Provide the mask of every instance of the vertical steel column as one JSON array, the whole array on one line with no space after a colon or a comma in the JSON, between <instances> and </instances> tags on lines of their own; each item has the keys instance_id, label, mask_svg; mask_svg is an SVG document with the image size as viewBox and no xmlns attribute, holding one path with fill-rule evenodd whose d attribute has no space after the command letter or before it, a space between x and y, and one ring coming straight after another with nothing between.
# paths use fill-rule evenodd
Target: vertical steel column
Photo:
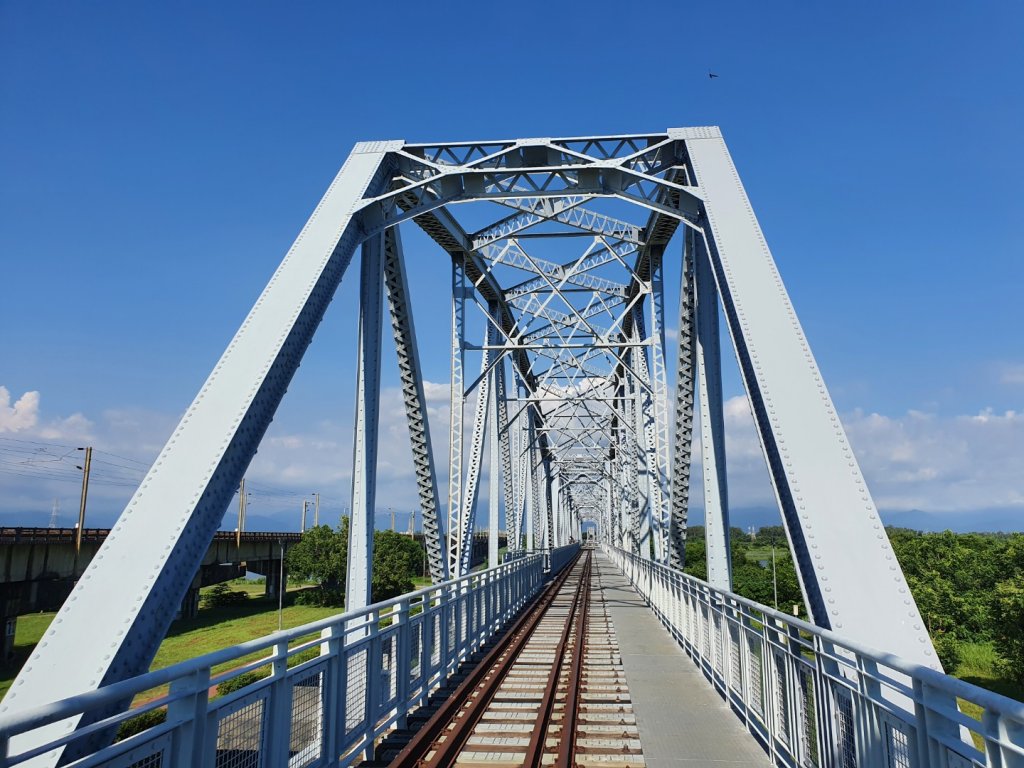
<instances>
[{"instance_id":1,"label":"vertical steel column","mask_svg":"<svg viewBox=\"0 0 1024 768\"><path fill-rule=\"evenodd\" d=\"M410 296L404 266L404 256L398 226L386 230L384 274L403 397L410 436L416 480L422 514L424 536L431 578L435 584L447 580L447 565L439 528L439 496L430 435L428 417Z\"/></svg>"},{"instance_id":2,"label":"vertical steel column","mask_svg":"<svg viewBox=\"0 0 1024 768\"><path fill-rule=\"evenodd\" d=\"M712 586L731 591L731 565L729 519L722 389L718 298L709 259L702 239L698 238L694 261L696 300L697 357L698 363L703 478L704 484L705 526L708 581Z\"/></svg>"},{"instance_id":3,"label":"vertical steel column","mask_svg":"<svg viewBox=\"0 0 1024 768\"><path fill-rule=\"evenodd\" d=\"M542 462L543 472L542 499L544 505L545 517L545 539L546 547L550 549L554 547L554 523L553 508L554 500L552 494L552 471L550 459L546 459Z\"/></svg>"},{"instance_id":4,"label":"vertical steel column","mask_svg":"<svg viewBox=\"0 0 1024 768\"><path fill-rule=\"evenodd\" d=\"M642 495L640 469L642 459L638 437L637 400L635 377L627 372L624 381L624 391L626 398L625 410L628 422L625 426L626 448L623 452L624 471L627 491L625 509L628 525L628 549L635 554L641 554L642 527L642 517L645 506ZM627 353L626 360L632 359L631 353Z\"/></svg>"},{"instance_id":5,"label":"vertical steel column","mask_svg":"<svg viewBox=\"0 0 1024 768\"><path fill-rule=\"evenodd\" d=\"M656 559L660 562L668 562L671 519L672 489L669 481L670 445L667 394L667 375L665 358L664 313L663 246L652 246L649 253L650 279L650 336L648 343L651 355L650 381L653 418L652 430L653 444L649 446L655 461L651 481L656 490L652 495L651 513Z\"/></svg>"},{"instance_id":6,"label":"vertical steel column","mask_svg":"<svg viewBox=\"0 0 1024 768\"><path fill-rule=\"evenodd\" d=\"M704 199L703 229L739 365L808 608L816 624L913 661L937 668L941 667L862 474L728 150L717 127L669 130L669 136L685 141L685 150Z\"/></svg>"},{"instance_id":7,"label":"vertical steel column","mask_svg":"<svg viewBox=\"0 0 1024 768\"><path fill-rule=\"evenodd\" d=\"M376 485L376 469L378 444L383 287L384 235L375 235L363 244L360 280L360 303L359 308L357 378L351 511L346 582L346 609L352 612L372 603L371 593Z\"/></svg>"},{"instance_id":8,"label":"vertical steel column","mask_svg":"<svg viewBox=\"0 0 1024 768\"><path fill-rule=\"evenodd\" d=\"M461 576L460 563L463 529L461 522L463 495L463 431L464 409L464 356L463 347L465 324L465 301L472 289L466 286L465 254L452 258L452 319L450 403L449 463L448 538L448 568L451 578Z\"/></svg>"},{"instance_id":9,"label":"vertical steel column","mask_svg":"<svg viewBox=\"0 0 1024 768\"><path fill-rule=\"evenodd\" d=\"M495 381L497 409L497 421L503 485L503 496L505 511L507 547L511 553L520 550L520 529L517 493L517 474L513 467L513 454L517 447L516 432L508 417L506 378L506 366L504 358L496 366L497 376Z\"/></svg>"},{"instance_id":10,"label":"vertical steel column","mask_svg":"<svg viewBox=\"0 0 1024 768\"><path fill-rule=\"evenodd\" d=\"M537 542L538 531L537 520L539 500L535 481L534 452L533 443L534 439L533 418L531 411L527 410L524 428L524 447L521 454L521 460L523 468L524 490L524 504L526 535L526 547L528 551L535 551L539 548Z\"/></svg>"},{"instance_id":11,"label":"vertical steel column","mask_svg":"<svg viewBox=\"0 0 1024 768\"><path fill-rule=\"evenodd\" d=\"M689 503L692 454L695 379L694 374L694 318L695 302L693 269L694 231L688 227L684 234L683 257L680 285L680 300L678 324L678 340L675 421L672 482L672 500L669 555L669 566L681 571L685 564L685 545Z\"/></svg>"},{"instance_id":12,"label":"vertical steel column","mask_svg":"<svg viewBox=\"0 0 1024 768\"><path fill-rule=\"evenodd\" d=\"M494 568L498 564L499 542L498 538L499 518L499 477L501 473L500 450L500 429L498 409L499 388L498 383L498 372L503 363L500 359L491 369L488 375L491 380L489 390L489 413L488 436L489 454L488 469L489 473L488 546L488 567Z\"/></svg>"},{"instance_id":13,"label":"vertical steel column","mask_svg":"<svg viewBox=\"0 0 1024 768\"><path fill-rule=\"evenodd\" d=\"M552 547L558 547L565 543L563 538L565 529L563 517L566 508L563 502L560 472L556 469L552 473L550 481L551 489L551 499L552 507L549 516L553 523L552 527L551 542Z\"/></svg>"},{"instance_id":14,"label":"vertical steel column","mask_svg":"<svg viewBox=\"0 0 1024 768\"><path fill-rule=\"evenodd\" d=\"M482 469L484 440L487 423L490 386L490 377L488 371L492 355L496 354L493 350L484 348L481 358L481 376L477 385L477 403L470 446L469 460L463 493L463 502L460 520L460 532L461 546L459 554L459 568L458 575L465 575L471 568L473 535L475 529L476 497ZM488 323L485 333L484 347L492 346L496 341L496 331L492 323Z\"/></svg>"},{"instance_id":15,"label":"vertical steel column","mask_svg":"<svg viewBox=\"0 0 1024 768\"><path fill-rule=\"evenodd\" d=\"M643 503L640 519L640 554L649 560L653 554L656 559L660 556L660 543L654 535L653 522L655 511L662 509L664 500L659 475L657 451L657 440L652 392L645 345L632 347L630 359L635 375L635 426L639 450L641 496ZM634 343L641 345L645 339L645 325L642 312L637 310L634 314Z\"/></svg>"},{"instance_id":16,"label":"vertical steel column","mask_svg":"<svg viewBox=\"0 0 1024 768\"><path fill-rule=\"evenodd\" d=\"M403 142L366 142L355 147L131 499L100 550L21 671L0 706L2 713L21 712L145 673L152 660L246 470L348 266L360 236L359 200L382 192L388 153L401 147ZM97 708L84 718L71 718L11 739L11 749L21 753L122 710L121 702ZM62 756L66 761L109 740L109 731L101 730ZM55 765L64 750L56 749L37 759L40 764Z\"/></svg>"}]
</instances>

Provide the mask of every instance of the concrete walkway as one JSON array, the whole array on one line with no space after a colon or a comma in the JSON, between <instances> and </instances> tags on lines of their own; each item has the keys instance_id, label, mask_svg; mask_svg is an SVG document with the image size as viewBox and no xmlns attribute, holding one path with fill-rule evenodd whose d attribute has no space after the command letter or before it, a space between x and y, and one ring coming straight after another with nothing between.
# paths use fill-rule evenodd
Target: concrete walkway
<instances>
[{"instance_id":1,"label":"concrete walkway","mask_svg":"<svg viewBox=\"0 0 1024 768\"><path fill-rule=\"evenodd\" d=\"M687 766L770 766L769 758L730 709L610 560L598 550L594 553L610 615L614 624L646 764L650 768L667 768Z\"/></svg>"}]
</instances>

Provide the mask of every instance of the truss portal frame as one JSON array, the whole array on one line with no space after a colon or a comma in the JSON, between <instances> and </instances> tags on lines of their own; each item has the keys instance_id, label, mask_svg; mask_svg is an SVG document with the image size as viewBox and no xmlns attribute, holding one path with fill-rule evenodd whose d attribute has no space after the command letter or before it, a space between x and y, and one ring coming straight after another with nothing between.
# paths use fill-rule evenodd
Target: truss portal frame
<instances>
[{"instance_id":1,"label":"truss portal frame","mask_svg":"<svg viewBox=\"0 0 1024 768\"><path fill-rule=\"evenodd\" d=\"M936 656L719 129L708 127L632 135L444 143L366 142L356 146L4 701L0 711L20 710L109 684L145 671L353 255L361 245L360 324L349 593L364 601L370 581L383 305L387 297L433 579L459 577L468 567L485 452L489 469L488 526L495 533L501 504L511 550L554 547L580 535L584 521L596 524L602 539L681 569L684 564L695 396L699 403L710 579L728 589L728 503L718 324L722 310L810 612L816 624L937 668ZM440 497L399 226L413 221L449 255L452 272L451 379L447 499ZM665 260L682 261L681 301L668 315L678 319L679 342L672 355L665 350ZM21 748L88 723L67 721L27 736ZM466 206L489 214L466 227L456 215ZM469 435L464 424L470 403L476 403Z\"/></svg>"}]
</instances>

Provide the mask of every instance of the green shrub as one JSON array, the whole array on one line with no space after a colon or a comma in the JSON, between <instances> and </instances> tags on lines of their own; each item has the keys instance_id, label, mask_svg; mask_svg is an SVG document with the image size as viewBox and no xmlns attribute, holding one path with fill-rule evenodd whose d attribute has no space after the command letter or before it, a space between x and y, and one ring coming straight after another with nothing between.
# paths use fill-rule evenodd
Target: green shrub
<instances>
[{"instance_id":1,"label":"green shrub","mask_svg":"<svg viewBox=\"0 0 1024 768\"><path fill-rule=\"evenodd\" d=\"M299 605L318 607L325 607L342 606L344 602L344 593L339 589L330 589L322 588L305 589L294 595L294 604Z\"/></svg>"},{"instance_id":2,"label":"green shrub","mask_svg":"<svg viewBox=\"0 0 1024 768\"><path fill-rule=\"evenodd\" d=\"M219 684L217 688L217 694L223 696L265 679L271 675L271 667L267 665L248 672L242 673ZM289 657L287 665L290 668L320 656L320 647L316 646Z\"/></svg>"},{"instance_id":3,"label":"green shrub","mask_svg":"<svg viewBox=\"0 0 1024 768\"><path fill-rule=\"evenodd\" d=\"M115 741L122 741L155 726L162 724L166 721L167 711L165 708L151 710L123 721L119 726Z\"/></svg>"},{"instance_id":4,"label":"green shrub","mask_svg":"<svg viewBox=\"0 0 1024 768\"><path fill-rule=\"evenodd\" d=\"M932 639L938 658L947 674L954 674L962 661L961 644L956 638L949 634L935 634Z\"/></svg>"},{"instance_id":5,"label":"green shrub","mask_svg":"<svg viewBox=\"0 0 1024 768\"><path fill-rule=\"evenodd\" d=\"M226 680L218 685L217 690L218 695L223 696L262 680L270 676L271 670L268 666L240 674L233 678Z\"/></svg>"},{"instance_id":6,"label":"green shrub","mask_svg":"<svg viewBox=\"0 0 1024 768\"><path fill-rule=\"evenodd\" d=\"M201 606L204 608L212 608L238 605L246 602L248 598L248 594L244 591L231 591L226 583L221 583L214 586L207 592L201 596Z\"/></svg>"}]
</instances>

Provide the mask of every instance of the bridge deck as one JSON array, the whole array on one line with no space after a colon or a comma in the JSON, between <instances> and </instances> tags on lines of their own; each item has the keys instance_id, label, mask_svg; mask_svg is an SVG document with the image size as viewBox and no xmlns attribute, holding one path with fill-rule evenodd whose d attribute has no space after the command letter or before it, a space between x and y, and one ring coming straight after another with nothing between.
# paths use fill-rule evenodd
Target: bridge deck
<instances>
[{"instance_id":1,"label":"bridge deck","mask_svg":"<svg viewBox=\"0 0 1024 768\"><path fill-rule=\"evenodd\" d=\"M623 663L647 768L666 768L703 765L726 766L770 766L766 754L665 629L613 563L602 552L596 551L595 562L600 571L610 617L615 625Z\"/></svg>"}]
</instances>

